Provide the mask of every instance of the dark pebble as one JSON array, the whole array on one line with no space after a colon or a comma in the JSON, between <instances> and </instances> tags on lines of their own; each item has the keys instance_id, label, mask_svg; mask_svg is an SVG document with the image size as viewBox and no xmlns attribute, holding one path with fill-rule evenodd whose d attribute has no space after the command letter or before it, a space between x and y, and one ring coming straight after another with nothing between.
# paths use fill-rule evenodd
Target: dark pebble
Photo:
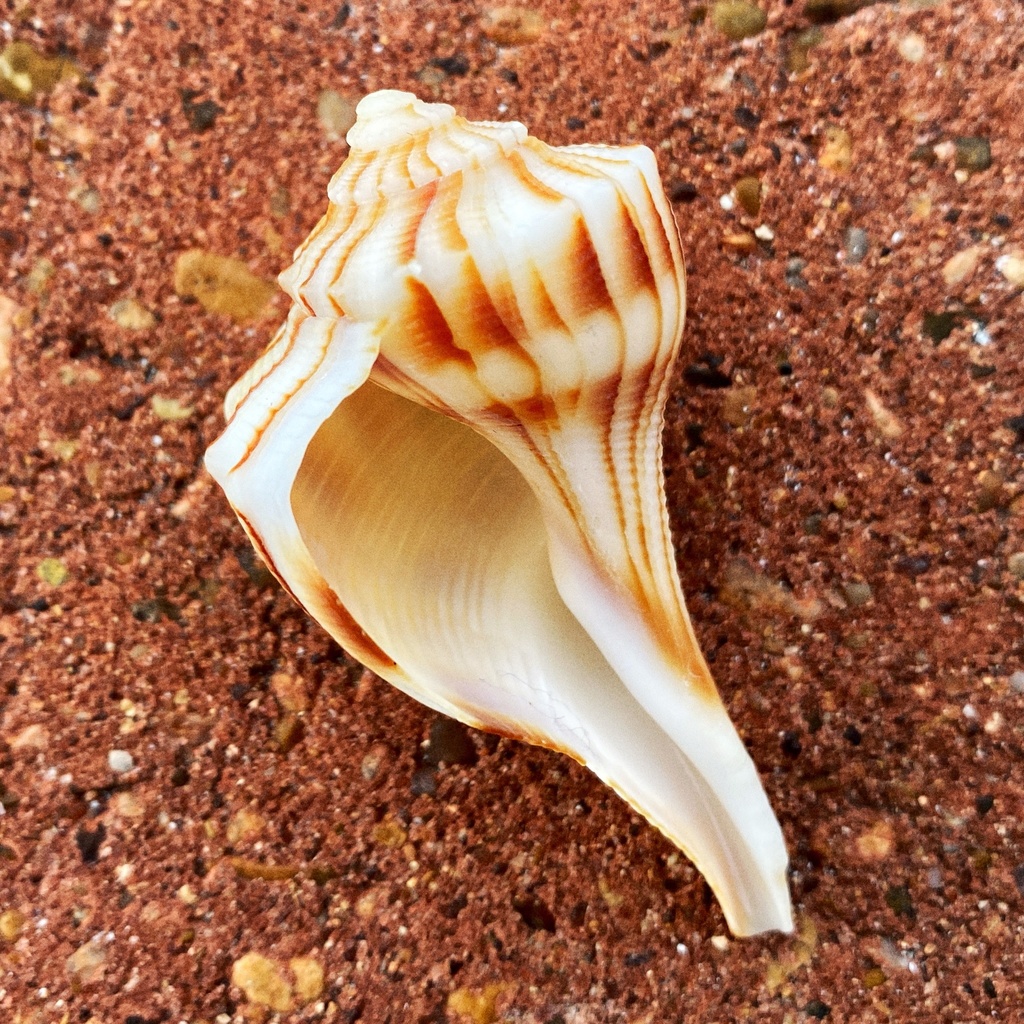
<instances>
[{"instance_id":1,"label":"dark pebble","mask_svg":"<svg viewBox=\"0 0 1024 1024\"><path fill-rule=\"evenodd\" d=\"M160 622L164 616L173 621L179 621L181 617L181 612L178 606L164 598L154 598L132 603L131 610L133 617L140 622L153 624Z\"/></svg>"},{"instance_id":2,"label":"dark pebble","mask_svg":"<svg viewBox=\"0 0 1024 1024\"><path fill-rule=\"evenodd\" d=\"M926 312L923 316L922 323L922 333L936 344L948 338L959 322L960 318L956 313L947 311L939 313Z\"/></svg>"},{"instance_id":3,"label":"dark pebble","mask_svg":"<svg viewBox=\"0 0 1024 1024\"><path fill-rule=\"evenodd\" d=\"M704 438L704 425L696 422L690 422L685 425L684 430L687 441L687 453L691 452L700 447L705 446L706 442Z\"/></svg>"},{"instance_id":4,"label":"dark pebble","mask_svg":"<svg viewBox=\"0 0 1024 1024\"><path fill-rule=\"evenodd\" d=\"M719 370L717 366L694 363L686 367L683 374L685 382L690 385L715 389L723 389L732 385L731 377Z\"/></svg>"},{"instance_id":5,"label":"dark pebble","mask_svg":"<svg viewBox=\"0 0 1024 1024\"><path fill-rule=\"evenodd\" d=\"M1020 895L1024 898L1024 864L1020 864L1013 869L1012 873L1014 881Z\"/></svg>"},{"instance_id":6,"label":"dark pebble","mask_svg":"<svg viewBox=\"0 0 1024 1024\"><path fill-rule=\"evenodd\" d=\"M106 827L101 822L93 832L81 826L75 834L75 842L84 863L89 864L97 862L101 845L106 836Z\"/></svg>"},{"instance_id":7,"label":"dark pebble","mask_svg":"<svg viewBox=\"0 0 1024 1024\"><path fill-rule=\"evenodd\" d=\"M885 900L890 909L899 916L913 919L916 915L911 895L906 885L893 885L888 888L885 895Z\"/></svg>"},{"instance_id":8,"label":"dark pebble","mask_svg":"<svg viewBox=\"0 0 1024 1024\"><path fill-rule=\"evenodd\" d=\"M338 10L333 19L330 25L330 29L335 30L342 28L349 19L351 12L351 6L347 3L343 3Z\"/></svg>"},{"instance_id":9,"label":"dark pebble","mask_svg":"<svg viewBox=\"0 0 1024 1024\"><path fill-rule=\"evenodd\" d=\"M679 182L672 186L669 191L669 197L670 201L687 203L691 202L697 197L698 193L697 187L693 183L687 182Z\"/></svg>"},{"instance_id":10,"label":"dark pebble","mask_svg":"<svg viewBox=\"0 0 1024 1024\"><path fill-rule=\"evenodd\" d=\"M843 736L845 740L854 746L859 746L862 741L862 735L858 728L851 724L844 729Z\"/></svg>"},{"instance_id":11,"label":"dark pebble","mask_svg":"<svg viewBox=\"0 0 1024 1024\"><path fill-rule=\"evenodd\" d=\"M980 136L963 136L955 139L955 164L957 168L972 171L982 171L988 169L991 165L991 147L988 139Z\"/></svg>"},{"instance_id":12,"label":"dark pebble","mask_svg":"<svg viewBox=\"0 0 1024 1024\"><path fill-rule=\"evenodd\" d=\"M804 290L809 287L807 282L803 276L803 272L807 266L807 262L799 257L791 257L787 263L785 273L785 281L789 287L797 289Z\"/></svg>"},{"instance_id":13,"label":"dark pebble","mask_svg":"<svg viewBox=\"0 0 1024 1024\"><path fill-rule=\"evenodd\" d=\"M810 1016L819 1019L823 1019L831 1013L831 1006L818 999L814 999L804 1007L804 1012Z\"/></svg>"},{"instance_id":14,"label":"dark pebble","mask_svg":"<svg viewBox=\"0 0 1024 1024\"><path fill-rule=\"evenodd\" d=\"M513 897L512 905L527 926L533 930L542 930L553 933L556 927L555 917L545 903L532 894Z\"/></svg>"},{"instance_id":15,"label":"dark pebble","mask_svg":"<svg viewBox=\"0 0 1024 1024\"><path fill-rule=\"evenodd\" d=\"M969 372L972 380L981 380L993 375L998 371L994 365L970 363L969 366Z\"/></svg>"},{"instance_id":16,"label":"dark pebble","mask_svg":"<svg viewBox=\"0 0 1024 1024\"><path fill-rule=\"evenodd\" d=\"M909 160L924 163L928 166L932 166L938 161L933 146L925 144L914 146L909 155Z\"/></svg>"},{"instance_id":17,"label":"dark pebble","mask_svg":"<svg viewBox=\"0 0 1024 1024\"><path fill-rule=\"evenodd\" d=\"M994 797L988 794L979 796L975 800L975 807L979 816L984 816L991 810L994 805Z\"/></svg>"},{"instance_id":18,"label":"dark pebble","mask_svg":"<svg viewBox=\"0 0 1024 1024\"><path fill-rule=\"evenodd\" d=\"M783 734L780 745L782 751L787 757L794 758L798 757L802 751L802 746L799 736L796 732L788 731Z\"/></svg>"},{"instance_id":19,"label":"dark pebble","mask_svg":"<svg viewBox=\"0 0 1024 1024\"><path fill-rule=\"evenodd\" d=\"M997 998L997 991L994 983L991 978L985 977L983 980L982 986L986 996L993 998Z\"/></svg>"},{"instance_id":20,"label":"dark pebble","mask_svg":"<svg viewBox=\"0 0 1024 1024\"><path fill-rule=\"evenodd\" d=\"M197 103L193 101L198 94L193 90L186 89L181 91L182 108L190 127L194 132L201 133L212 128L217 118L225 109L221 107L212 100L204 100Z\"/></svg>"},{"instance_id":21,"label":"dark pebble","mask_svg":"<svg viewBox=\"0 0 1024 1024\"><path fill-rule=\"evenodd\" d=\"M466 726L452 719L440 716L431 725L428 743L422 755L422 765L435 766L442 763L451 764L473 765L477 762L478 756L471 736Z\"/></svg>"},{"instance_id":22,"label":"dark pebble","mask_svg":"<svg viewBox=\"0 0 1024 1024\"><path fill-rule=\"evenodd\" d=\"M461 911L468 905L468 898L461 893L440 907L444 917L450 920L456 919Z\"/></svg>"},{"instance_id":23,"label":"dark pebble","mask_svg":"<svg viewBox=\"0 0 1024 1024\"><path fill-rule=\"evenodd\" d=\"M734 117L737 124L741 127L748 130L752 130L758 127L761 122L761 116L748 107L742 105L735 108L734 113Z\"/></svg>"},{"instance_id":24,"label":"dark pebble","mask_svg":"<svg viewBox=\"0 0 1024 1024\"><path fill-rule=\"evenodd\" d=\"M456 54L449 57L442 57L434 58L429 62L447 75L459 77L464 76L470 71L470 66L468 58L461 54Z\"/></svg>"},{"instance_id":25,"label":"dark pebble","mask_svg":"<svg viewBox=\"0 0 1024 1024\"><path fill-rule=\"evenodd\" d=\"M895 566L898 571L913 578L921 575L927 572L931 566L931 556L924 554L911 556L909 555L901 556L896 559Z\"/></svg>"},{"instance_id":26,"label":"dark pebble","mask_svg":"<svg viewBox=\"0 0 1024 1024\"><path fill-rule=\"evenodd\" d=\"M137 395L123 405L110 409L111 415L120 422L126 422L131 418L134 412L146 402L146 396L141 395Z\"/></svg>"},{"instance_id":27,"label":"dark pebble","mask_svg":"<svg viewBox=\"0 0 1024 1024\"><path fill-rule=\"evenodd\" d=\"M1004 423L1007 427L1016 433L1016 444L1024 444L1024 415L1009 417Z\"/></svg>"},{"instance_id":28,"label":"dark pebble","mask_svg":"<svg viewBox=\"0 0 1024 1024\"><path fill-rule=\"evenodd\" d=\"M865 4L866 0L807 0L804 9L804 17L813 24L824 24L834 22L857 12Z\"/></svg>"},{"instance_id":29,"label":"dark pebble","mask_svg":"<svg viewBox=\"0 0 1024 1024\"><path fill-rule=\"evenodd\" d=\"M586 127L586 123L583 119L576 117L569 117L566 122L566 126L569 130L576 131L580 130Z\"/></svg>"},{"instance_id":30,"label":"dark pebble","mask_svg":"<svg viewBox=\"0 0 1024 1024\"><path fill-rule=\"evenodd\" d=\"M653 959L655 954L653 950L648 949L641 952L627 954L624 960L626 967L640 967L645 965Z\"/></svg>"}]
</instances>

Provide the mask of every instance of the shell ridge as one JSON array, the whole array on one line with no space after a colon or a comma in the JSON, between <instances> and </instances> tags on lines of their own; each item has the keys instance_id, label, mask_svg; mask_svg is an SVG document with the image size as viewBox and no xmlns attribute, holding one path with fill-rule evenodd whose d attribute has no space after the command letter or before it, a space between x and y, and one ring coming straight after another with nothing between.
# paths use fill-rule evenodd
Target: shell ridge
<instances>
[{"instance_id":1,"label":"shell ridge","mask_svg":"<svg viewBox=\"0 0 1024 1024\"><path fill-rule=\"evenodd\" d=\"M341 322L321 318L309 317L300 320L291 333L285 355L274 368L278 376L286 372L289 378L287 389L277 389L273 401L263 396L268 390L268 374L257 384L235 411L246 416L251 426L251 440L229 471L234 473L247 462L262 442L267 431L272 428L275 419L318 371L323 363L335 329Z\"/></svg>"}]
</instances>

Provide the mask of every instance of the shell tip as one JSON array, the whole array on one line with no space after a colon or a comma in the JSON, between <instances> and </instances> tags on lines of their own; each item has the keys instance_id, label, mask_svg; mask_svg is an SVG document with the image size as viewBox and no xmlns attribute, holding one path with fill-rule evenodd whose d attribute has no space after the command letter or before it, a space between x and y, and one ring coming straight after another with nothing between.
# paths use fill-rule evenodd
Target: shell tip
<instances>
[{"instance_id":1,"label":"shell tip","mask_svg":"<svg viewBox=\"0 0 1024 1024\"><path fill-rule=\"evenodd\" d=\"M410 92L386 89L370 93L359 102L356 109L357 120L346 136L351 149L380 149L394 144L405 138L425 132L455 117L455 109L449 105L440 103L426 103Z\"/></svg>"}]
</instances>

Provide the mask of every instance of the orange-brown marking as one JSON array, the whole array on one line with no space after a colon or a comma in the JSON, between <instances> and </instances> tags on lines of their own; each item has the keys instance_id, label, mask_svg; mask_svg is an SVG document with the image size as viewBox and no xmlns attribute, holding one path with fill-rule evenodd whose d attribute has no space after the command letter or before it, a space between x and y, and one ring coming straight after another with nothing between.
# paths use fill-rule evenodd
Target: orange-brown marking
<instances>
[{"instance_id":1,"label":"orange-brown marking","mask_svg":"<svg viewBox=\"0 0 1024 1024\"><path fill-rule=\"evenodd\" d=\"M657 294L657 286L649 255L643 239L630 211L623 202L620 194L617 212L618 222L618 234L621 241L618 247L622 254L623 265L627 269L629 278L635 289L649 291Z\"/></svg>"},{"instance_id":2,"label":"orange-brown marking","mask_svg":"<svg viewBox=\"0 0 1024 1024\"><path fill-rule=\"evenodd\" d=\"M598 311L614 307L589 230L582 216L577 213L563 261L573 268L572 297L577 316L584 318Z\"/></svg>"},{"instance_id":3,"label":"orange-brown marking","mask_svg":"<svg viewBox=\"0 0 1024 1024\"><path fill-rule=\"evenodd\" d=\"M529 286L533 310L539 321L542 329L569 334L569 329L559 314L553 302L540 274L535 265L531 264L528 269L529 281Z\"/></svg>"},{"instance_id":4,"label":"orange-brown marking","mask_svg":"<svg viewBox=\"0 0 1024 1024\"><path fill-rule=\"evenodd\" d=\"M566 201L565 195L537 178L529 168L520 153L513 152L508 159L523 185L531 191L536 199L554 203L562 203ZM522 145L531 150L545 163L555 165L574 173L593 177L597 176L587 168L579 166L578 162L574 160L559 159L559 150L528 136Z\"/></svg>"},{"instance_id":5,"label":"orange-brown marking","mask_svg":"<svg viewBox=\"0 0 1024 1024\"><path fill-rule=\"evenodd\" d=\"M518 340L499 312L481 278L475 262L468 254L463 261L460 277L463 284L457 307L465 311L464 320L454 325L458 336L471 350L482 351L495 348L518 347Z\"/></svg>"},{"instance_id":6,"label":"orange-brown marking","mask_svg":"<svg viewBox=\"0 0 1024 1024\"><path fill-rule=\"evenodd\" d=\"M473 355L456 344L455 337L452 329L429 289L417 279L410 277L406 279L407 299L404 309L399 319L408 344L419 361L429 365L435 365L452 361L460 363L470 370L474 368Z\"/></svg>"}]
</instances>

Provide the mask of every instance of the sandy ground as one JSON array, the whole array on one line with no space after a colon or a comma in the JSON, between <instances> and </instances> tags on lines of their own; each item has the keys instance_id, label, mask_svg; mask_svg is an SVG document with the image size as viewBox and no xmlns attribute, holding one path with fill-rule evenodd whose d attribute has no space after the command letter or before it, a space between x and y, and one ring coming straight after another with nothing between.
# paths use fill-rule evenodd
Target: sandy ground
<instances>
[{"instance_id":1,"label":"sandy ground","mask_svg":"<svg viewBox=\"0 0 1024 1024\"><path fill-rule=\"evenodd\" d=\"M288 1020L579 1023L1013 1020L1024 986L1021 712L1024 707L1024 202L1022 184L1024 7L1010 0L942 3L764 2L764 12L691 3L542 1L512 17L482 3L114 3L5 0L1 14L0 121L0 1014L5 1021L140 1024ZM321 214L355 100L377 87L405 87L480 119L517 118L547 142L646 142L656 153L678 220L690 279L689 319L665 427L666 472L681 573L697 632L786 833L798 933L732 941L707 886L670 845L587 772L559 755L451 726L365 672L307 619L260 565L200 458L222 427L221 398L285 316L285 297L267 286Z\"/></svg>"}]
</instances>

